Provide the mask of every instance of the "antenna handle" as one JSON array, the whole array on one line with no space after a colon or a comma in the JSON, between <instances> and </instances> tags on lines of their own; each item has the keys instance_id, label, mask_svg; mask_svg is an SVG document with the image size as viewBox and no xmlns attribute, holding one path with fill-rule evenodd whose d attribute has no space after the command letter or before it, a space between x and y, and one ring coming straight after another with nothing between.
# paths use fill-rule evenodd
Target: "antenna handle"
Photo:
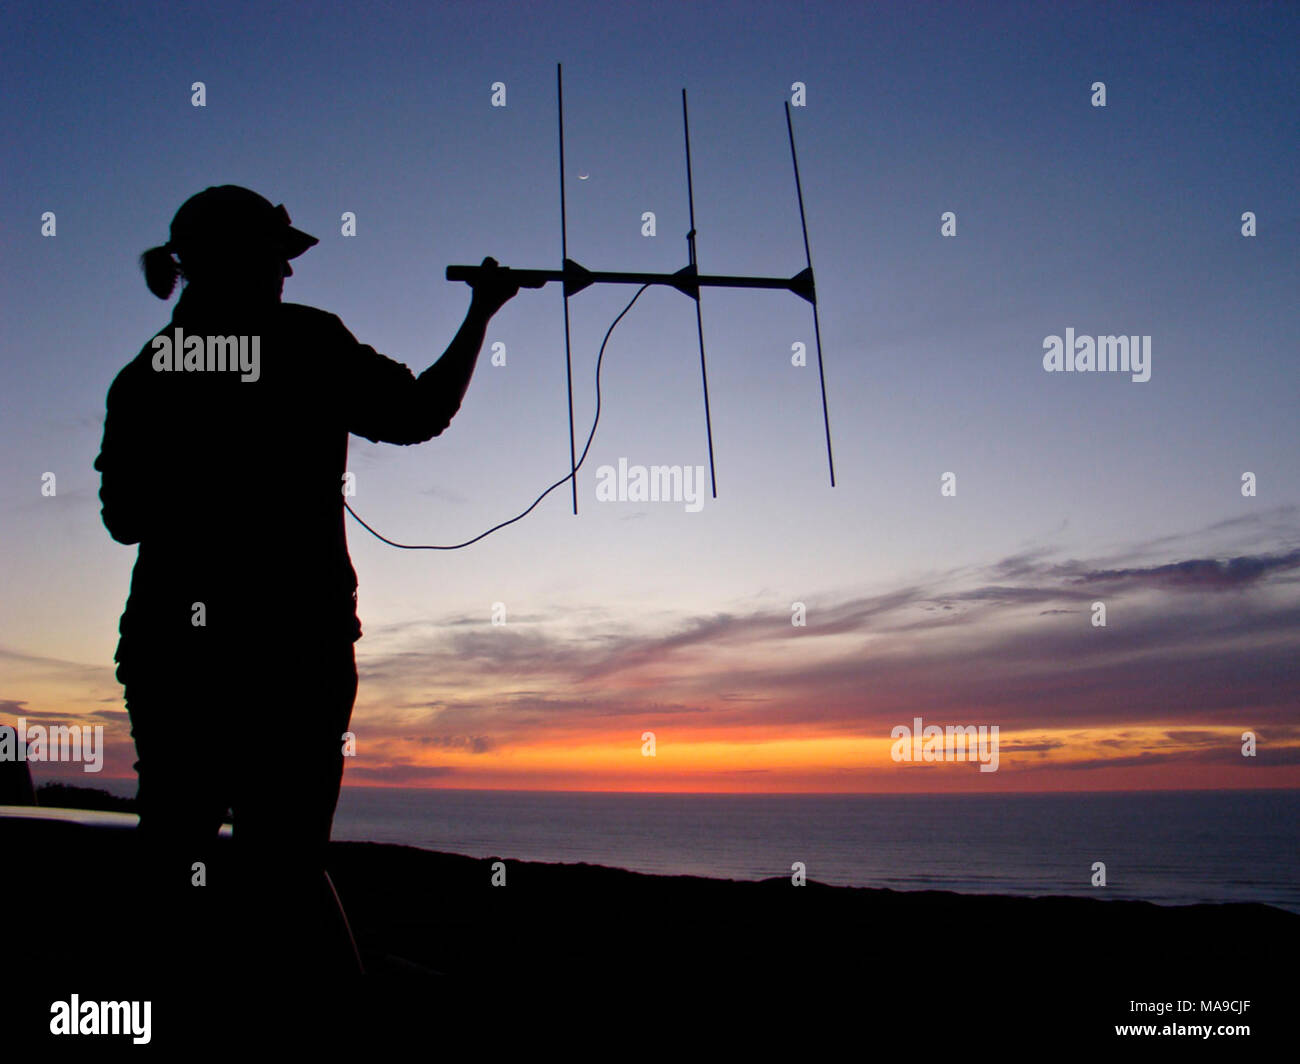
<instances>
[{"instance_id":1,"label":"antenna handle","mask_svg":"<svg viewBox=\"0 0 1300 1064\"><path fill-rule=\"evenodd\" d=\"M507 277L518 282L521 288L540 288L550 281L560 279L563 274L559 271L520 269L513 269L505 267L497 267L495 273L502 278ZM472 284L483 271L483 267L474 265L450 265L446 268L445 276L448 281L462 281Z\"/></svg>"}]
</instances>

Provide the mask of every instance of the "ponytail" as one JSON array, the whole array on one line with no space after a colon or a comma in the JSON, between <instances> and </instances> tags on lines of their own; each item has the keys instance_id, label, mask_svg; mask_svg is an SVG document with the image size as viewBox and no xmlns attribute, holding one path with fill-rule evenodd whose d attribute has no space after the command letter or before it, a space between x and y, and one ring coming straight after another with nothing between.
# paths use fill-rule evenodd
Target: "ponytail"
<instances>
[{"instance_id":1,"label":"ponytail","mask_svg":"<svg viewBox=\"0 0 1300 1064\"><path fill-rule=\"evenodd\" d=\"M169 246L164 245L148 249L140 257L140 264L149 290L157 297L164 300L170 297L180 273L180 267L173 257Z\"/></svg>"}]
</instances>

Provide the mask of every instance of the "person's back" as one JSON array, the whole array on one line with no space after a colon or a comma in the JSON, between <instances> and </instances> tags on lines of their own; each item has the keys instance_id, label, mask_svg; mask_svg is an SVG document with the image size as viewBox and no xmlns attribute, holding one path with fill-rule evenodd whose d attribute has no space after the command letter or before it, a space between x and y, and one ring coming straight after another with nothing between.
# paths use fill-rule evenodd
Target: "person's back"
<instances>
[{"instance_id":1,"label":"person's back","mask_svg":"<svg viewBox=\"0 0 1300 1064\"><path fill-rule=\"evenodd\" d=\"M150 341L120 375L109 396L112 433L107 433L98 466L104 474L105 521L114 530L121 504L125 536L138 531L140 547L123 634L167 641L180 627L221 639L233 633L276 632L307 637L324 629L358 634L352 605L356 579L348 556L344 527L343 493L349 430L360 425L348 413L359 405L357 362L366 357L336 317L310 307L279 303L255 321L190 312L186 292L171 323L158 334L171 348L179 328L182 337L221 337L256 353L257 380L243 380L240 370L155 370L159 352Z\"/></svg>"}]
</instances>

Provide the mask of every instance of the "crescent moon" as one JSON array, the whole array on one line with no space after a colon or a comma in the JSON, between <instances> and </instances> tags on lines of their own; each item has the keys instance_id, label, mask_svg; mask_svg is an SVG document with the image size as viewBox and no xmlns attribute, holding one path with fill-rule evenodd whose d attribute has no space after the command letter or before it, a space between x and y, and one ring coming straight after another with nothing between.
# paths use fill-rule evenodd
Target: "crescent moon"
<instances>
[{"instance_id":1,"label":"crescent moon","mask_svg":"<svg viewBox=\"0 0 1300 1064\"><path fill-rule=\"evenodd\" d=\"M590 175L586 174L578 174L579 179L584 181L588 179Z\"/></svg>"}]
</instances>

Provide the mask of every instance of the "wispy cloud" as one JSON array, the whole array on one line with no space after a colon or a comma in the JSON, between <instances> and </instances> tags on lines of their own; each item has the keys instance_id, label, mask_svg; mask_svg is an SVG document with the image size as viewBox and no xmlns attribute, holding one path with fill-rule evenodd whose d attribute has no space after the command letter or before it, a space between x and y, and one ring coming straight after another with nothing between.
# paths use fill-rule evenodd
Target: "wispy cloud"
<instances>
[{"instance_id":1,"label":"wispy cloud","mask_svg":"<svg viewBox=\"0 0 1300 1064\"><path fill-rule=\"evenodd\" d=\"M976 569L943 573L931 580L810 605L807 628L792 628L787 603L774 601L770 610L748 607L651 626L613 625L602 612L493 628L483 619L456 617L422 629L419 652L401 650L404 632L393 627L364 663L370 716L380 724L395 700L409 704L411 691L427 692L426 714L415 722L403 711L390 719L394 727L432 728L434 736L483 735L493 748L607 733L616 721L705 733L878 734L918 713L939 718L993 721L1008 729L1280 724L1293 719L1300 643L1300 603L1280 579L1300 566L1300 550L1174 558L1147 565L1056 558L1044 544ZM1109 626L1093 627L1088 606L1098 596L1108 604Z\"/></svg>"}]
</instances>

